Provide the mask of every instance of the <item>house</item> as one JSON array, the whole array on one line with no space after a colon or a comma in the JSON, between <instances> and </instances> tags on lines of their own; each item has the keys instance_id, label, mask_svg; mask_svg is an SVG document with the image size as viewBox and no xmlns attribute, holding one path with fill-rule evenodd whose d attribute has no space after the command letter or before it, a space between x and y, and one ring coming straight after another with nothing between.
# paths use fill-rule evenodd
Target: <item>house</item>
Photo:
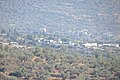
<instances>
[{"instance_id":1,"label":"house","mask_svg":"<svg viewBox=\"0 0 120 80\"><path fill-rule=\"evenodd\" d=\"M82 45L85 47L97 47L99 45L96 43L87 43Z\"/></svg>"},{"instance_id":2,"label":"house","mask_svg":"<svg viewBox=\"0 0 120 80\"><path fill-rule=\"evenodd\" d=\"M50 43L54 43L56 41L53 40L49 40Z\"/></svg>"},{"instance_id":3,"label":"house","mask_svg":"<svg viewBox=\"0 0 120 80\"><path fill-rule=\"evenodd\" d=\"M27 48L26 46L27 50L31 51L35 51L35 47L33 47L27 46Z\"/></svg>"},{"instance_id":4,"label":"house","mask_svg":"<svg viewBox=\"0 0 120 80\"><path fill-rule=\"evenodd\" d=\"M58 39L58 43L61 44L64 42L60 39Z\"/></svg>"},{"instance_id":5,"label":"house","mask_svg":"<svg viewBox=\"0 0 120 80\"><path fill-rule=\"evenodd\" d=\"M76 43L74 43L70 41L69 40L69 45L72 46L76 45L74 44Z\"/></svg>"},{"instance_id":6,"label":"house","mask_svg":"<svg viewBox=\"0 0 120 80\"><path fill-rule=\"evenodd\" d=\"M0 42L0 44L4 46L9 45L9 43L5 42Z\"/></svg>"},{"instance_id":7,"label":"house","mask_svg":"<svg viewBox=\"0 0 120 80\"><path fill-rule=\"evenodd\" d=\"M119 44L99 44L101 45L97 45L100 47L119 47Z\"/></svg>"},{"instance_id":8,"label":"house","mask_svg":"<svg viewBox=\"0 0 120 80\"><path fill-rule=\"evenodd\" d=\"M18 45L18 42L11 42L8 44L13 45Z\"/></svg>"}]
</instances>

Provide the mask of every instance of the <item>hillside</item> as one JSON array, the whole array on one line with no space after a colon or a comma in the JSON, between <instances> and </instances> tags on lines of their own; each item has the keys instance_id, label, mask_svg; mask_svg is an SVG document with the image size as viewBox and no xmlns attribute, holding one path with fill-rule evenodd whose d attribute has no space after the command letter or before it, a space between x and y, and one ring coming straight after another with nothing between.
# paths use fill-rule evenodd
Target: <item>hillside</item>
<instances>
[{"instance_id":1,"label":"hillside","mask_svg":"<svg viewBox=\"0 0 120 80\"><path fill-rule=\"evenodd\" d=\"M90 55L84 53L84 52L79 53L79 52L69 53L65 51L59 51L55 49L49 48L47 48L35 47L35 50L29 51L25 48L20 48L12 47L9 45L4 46L4 45L1 44L0 47L0 80L120 80L120 48L116 49L117 48L105 48L105 50L93 50L92 52L92 56L88 56Z\"/></svg>"},{"instance_id":2,"label":"hillside","mask_svg":"<svg viewBox=\"0 0 120 80\"><path fill-rule=\"evenodd\" d=\"M64 37L68 36L71 39L78 39L82 38L82 40L86 39L88 40L92 40L97 39L103 41L107 40L103 38L106 38L104 37L111 38L112 41L111 35L113 37L119 34L120 26L119 28L120 22L120 1L118 0L74 0L76 1L68 0L59 0L61 1L55 0L10 0L0 0L0 19L1 17L0 24L0 30L5 29L5 30L12 29L16 29L19 33L32 34L34 33L41 34L42 31L44 27L46 27L48 33L55 34L60 37ZM87 33L88 35L82 33L83 30L87 30ZM76 36L77 37L72 37L72 36Z\"/></svg>"}]
</instances>

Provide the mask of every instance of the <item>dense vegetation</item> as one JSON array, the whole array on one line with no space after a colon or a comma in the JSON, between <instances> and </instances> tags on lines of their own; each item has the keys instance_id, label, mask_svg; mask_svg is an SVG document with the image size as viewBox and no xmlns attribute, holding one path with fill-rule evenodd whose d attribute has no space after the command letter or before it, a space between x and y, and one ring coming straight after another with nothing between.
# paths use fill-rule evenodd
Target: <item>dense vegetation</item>
<instances>
[{"instance_id":1,"label":"dense vegetation","mask_svg":"<svg viewBox=\"0 0 120 80\"><path fill-rule=\"evenodd\" d=\"M108 41L108 40L113 41L112 37L116 37L119 36L120 32L119 33L120 27L119 28L120 23L119 19L120 15L120 1L118 0L74 0L76 1L70 0L57 0L31 0L6 0L0 0L0 19L1 17L0 24L0 28L3 29L7 30L12 29L16 29L19 33L32 34L41 34L44 27L48 28L47 29L47 32L53 35L55 35L59 37L60 38L61 36L66 38L67 37L74 40L75 39L79 39L83 41L92 40L92 41L95 39L99 40ZM86 34L83 33L84 30L88 30L87 32L88 34L84 33Z\"/></svg>"},{"instance_id":2,"label":"dense vegetation","mask_svg":"<svg viewBox=\"0 0 120 80\"><path fill-rule=\"evenodd\" d=\"M0 57L0 80L120 80L120 47L103 47L87 48L82 46L82 43L94 42L97 43L116 43L120 44L120 33L119 29L120 21L120 0L57 0L0 0ZM18 44L9 44L12 42L16 42ZM71 46L73 42L77 46ZM63 44L59 43L59 40L61 40ZM40 40L41 37L45 40ZM53 42L49 43L52 39Z\"/></svg>"},{"instance_id":3,"label":"dense vegetation","mask_svg":"<svg viewBox=\"0 0 120 80\"><path fill-rule=\"evenodd\" d=\"M42 48L37 46L36 45L35 50L31 51L16 49L11 49L4 47L1 46L0 51L0 79L3 80L22 80L26 79L39 80L54 80L55 78L59 80L61 79L63 80L68 79L73 80L71 79L78 80L116 80L120 80L120 57L119 50L115 50L117 51L115 52L108 51L110 50L106 48L106 51L104 51L94 50L93 54L92 56L88 56L87 54L83 56L82 53L67 53L67 52L62 50L62 51L49 48Z\"/></svg>"}]
</instances>

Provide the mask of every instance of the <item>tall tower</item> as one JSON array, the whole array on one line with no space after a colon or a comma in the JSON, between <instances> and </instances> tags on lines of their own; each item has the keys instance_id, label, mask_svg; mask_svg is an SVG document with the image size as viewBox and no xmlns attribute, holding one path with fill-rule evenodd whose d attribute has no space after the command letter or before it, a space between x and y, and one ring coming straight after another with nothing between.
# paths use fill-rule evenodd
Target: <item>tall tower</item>
<instances>
[{"instance_id":1,"label":"tall tower","mask_svg":"<svg viewBox=\"0 0 120 80\"><path fill-rule=\"evenodd\" d=\"M44 36L47 32L47 30L44 26L43 30L43 34Z\"/></svg>"}]
</instances>

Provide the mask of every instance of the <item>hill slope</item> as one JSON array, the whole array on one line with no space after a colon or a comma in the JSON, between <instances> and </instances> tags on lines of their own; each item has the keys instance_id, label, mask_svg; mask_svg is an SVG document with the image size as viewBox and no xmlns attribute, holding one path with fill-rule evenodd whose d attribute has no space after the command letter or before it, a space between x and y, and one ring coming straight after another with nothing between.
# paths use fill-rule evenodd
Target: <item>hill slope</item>
<instances>
[{"instance_id":1,"label":"hill slope","mask_svg":"<svg viewBox=\"0 0 120 80\"><path fill-rule=\"evenodd\" d=\"M53 33L53 32L56 33L61 34L61 32L66 32L66 33L62 33L63 35L67 33L70 35L68 36L71 36L70 33L71 30L76 32L79 34L82 30L87 29L90 35L91 34L95 37L98 36L102 38L107 34L107 36L110 34L117 35L115 34L119 34L120 26L119 28L120 22L120 1L118 0L88 0L74 0L76 1L68 0L60 0L62 1L54 0L26 0L0 0L0 19L1 17L0 24L0 28L5 29L12 28L16 28L20 32L31 33L36 32L38 33L42 31L43 27L46 27L48 31L48 32ZM82 36L78 35L77 37L81 37ZM104 34L102 36L102 33L106 33Z\"/></svg>"}]
</instances>

